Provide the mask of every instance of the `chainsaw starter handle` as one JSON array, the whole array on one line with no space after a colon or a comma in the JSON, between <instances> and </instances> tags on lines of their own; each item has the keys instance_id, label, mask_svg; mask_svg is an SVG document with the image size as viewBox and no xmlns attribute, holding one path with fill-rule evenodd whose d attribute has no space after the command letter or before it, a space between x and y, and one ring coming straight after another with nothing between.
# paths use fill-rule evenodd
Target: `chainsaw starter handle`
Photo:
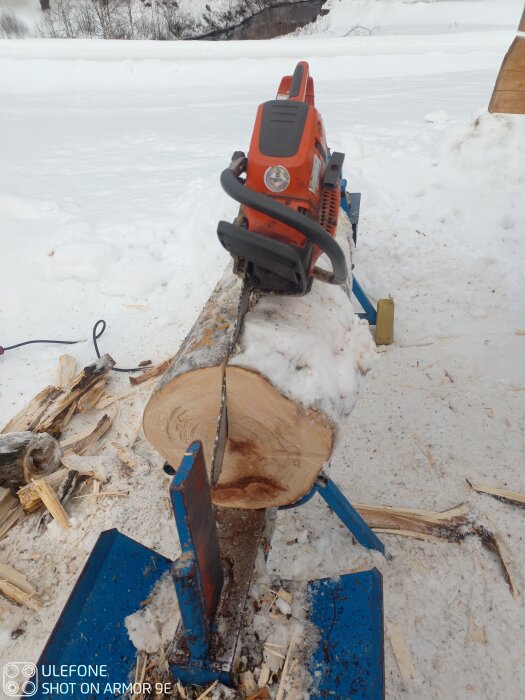
<instances>
[{"instance_id":1,"label":"chainsaw starter handle","mask_svg":"<svg viewBox=\"0 0 525 700\"><path fill-rule=\"evenodd\" d=\"M229 167L222 172L220 179L221 185L227 194L239 203L280 221L296 230L320 248L329 258L332 268L332 273L322 280L331 284L340 285L346 283L348 276L348 270L344 253L336 241L316 222L295 210L268 196L250 189L240 182L233 169Z\"/></svg>"}]
</instances>

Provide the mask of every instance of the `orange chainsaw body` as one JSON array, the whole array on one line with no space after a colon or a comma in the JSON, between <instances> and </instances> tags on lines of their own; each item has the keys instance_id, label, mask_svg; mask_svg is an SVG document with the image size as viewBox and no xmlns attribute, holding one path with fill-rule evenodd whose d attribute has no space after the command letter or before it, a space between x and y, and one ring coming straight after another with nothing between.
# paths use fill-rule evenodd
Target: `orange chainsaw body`
<instances>
[{"instance_id":1,"label":"orange chainsaw body","mask_svg":"<svg viewBox=\"0 0 525 700\"><path fill-rule=\"evenodd\" d=\"M328 150L322 117L315 107L313 79L309 75L309 68L307 62L301 62L303 73L298 95L289 97L293 76L286 76L281 80L276 100L302 103L307 106L304 124L296 153L286 156L266 155L261 147L261 139L266 103L259 106L248 154L246 174L246 187L281 201L287 206L300 212L319 222L333 238L336 230L340 198L339 188L328 190L323 188L323 181L328 159ZM307 243L305 237L295 229L246 206L243 210L248 229L303 248ZM291 181L283 192L274 192L264 183L267 170L277 165L287 168ZM288 114L279 114L279 106L274 104L271 116L275 124L272 137L281 127L284 141L286 137ZM314 246L309 266L310 274L321 252L318 246ZM283 127L279 125L281 119Z\"/></svg>"}]
</instances>

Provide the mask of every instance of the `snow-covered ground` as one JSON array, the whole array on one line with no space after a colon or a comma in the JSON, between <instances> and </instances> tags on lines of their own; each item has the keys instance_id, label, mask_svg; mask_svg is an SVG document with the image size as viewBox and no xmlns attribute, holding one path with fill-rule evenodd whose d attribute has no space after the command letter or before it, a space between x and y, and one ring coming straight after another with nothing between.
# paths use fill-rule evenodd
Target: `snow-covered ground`
<instances>
[{"instance_id":1,"label":"snow-covered ground","mask_svg":"<svg viewBox=\"0 0 525 700\"><path fill-rule=\"evenodd\" d=\"M525 414L524 319L525 117L488 116L485 109L503 56L514 35L522 9L521 2L389 3L398 8L385 23L373 13L388 3L336 1L323 35L251 43L184 43L57 41L0 42L0 345L37 337L88 338L94 321L105 317L109 326L99 344L122 366L164 359L177 348L229 259L214 235L218 219L234 217L236 207L221 191L217 178L234 150L248 146L257 104L273 96L279 80L300 58L309 60L331 147L346 152L346 176L363 197L355 273L374 298L390 292L396 301L396 344L382 350L353 413L344 423L332 463L332 476L353 501L441 509L464 501L504 537L516 564L518 585L524 590L521 566L525 553L522 511L468 490L465 478L525 492L523 469ZM393 559L383 564L386 632L395 624L406 640L416 673L404 684L386 639L386 677L388 698L481 698L515 700L523 696L525 625L522 597L513 600L496 562L472 538L457 546L384 536ZM2 660L36 659L99 531L114 526L171 557L177 552L161 461L142 440L135 447L140 463L131 476L119 471L108 443L105 466L113 488L130 491L128 499L76 499L67 506L78 527L64 533L54 526L37 535L30 517L1 543L0 559L26 573L46 603L39 614L0 601ZM284 576L307 578L350 570L361 555L322 505L314 503L280 516L269 566ZM0 425L53 378L61 347L30 345L0 357ZM149 384L132 400L122 403L111 440L125 441L137 431ZM372 36L341 38L354 24L383 24ZM81 364L94 359L88 342L69 348ZM111 380L125 389L127 378L119 376ZM299 544L287 545L300 532Z\"/></svg>"}]
</instances>

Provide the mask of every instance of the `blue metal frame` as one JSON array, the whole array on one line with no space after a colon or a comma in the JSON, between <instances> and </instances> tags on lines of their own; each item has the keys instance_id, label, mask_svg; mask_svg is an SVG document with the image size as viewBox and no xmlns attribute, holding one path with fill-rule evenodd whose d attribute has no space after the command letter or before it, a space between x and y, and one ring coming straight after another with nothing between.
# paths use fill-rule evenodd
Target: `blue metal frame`
<instances>
[{"instance_id":1,"label":"blue metal frame","mask_svg":"<svg viewBox=\"0 0 525 700\"><path fill-rule=\"evenodd\" d=\"M342 210L347 214L352 226L354 244L357 240L357 230L359 217L361 193L350 193L350 207L346 195L347 179L341 179L341 190L340 205ZM358 314L359 317L367 320L370 325L375 326L377 321L377 313L374 306L358 281L354 274L352 274L352 292L360 304L364 311Z\"/></svg>"},{"instance_id":2,"label":"blue metal frame","mask_svg":"<svg viewBox=\"0 0 525 700\"><path fill-rule=\"evenodd\" d=\"M384 554L385 550L384 545L374 532L370 528L366 522L354 508L335 483L328 477L322 475L317 478L309 492L299 500L293 504L286 506L282 506L280 509L284 510L298 507L309 501L315 494L319 494L330 508L339 518L359 543L363 546L370 549L374 549Z\"/></svg>"},{"instance_id":3,"label":"blue metal frame","mask_svg":"<svg viewBox=\"0 0 525 700\"><path fill-rule=\"evenodd\" d=\"M383 601L382 576L377 569L344 575L337 579L323 579L310 582L308 586L311 612L310 621L317 626L321 637L309 663L309 670L313 680L309 690L311 699L358 700L383 700L385 691L384 668Z\"/></svg>"}]
</instances>

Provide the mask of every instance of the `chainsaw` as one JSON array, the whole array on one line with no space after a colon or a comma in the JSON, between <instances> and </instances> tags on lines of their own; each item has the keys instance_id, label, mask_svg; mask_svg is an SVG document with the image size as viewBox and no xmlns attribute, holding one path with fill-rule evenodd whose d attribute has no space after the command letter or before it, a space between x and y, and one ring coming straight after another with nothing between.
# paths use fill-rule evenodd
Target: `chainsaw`
<instances>
[{"instance_id":1,"label":"chainsaw","mask_svg":"<svg viewBox=\"0 0 525 700\"><path fill-rule=\"evenodd\" d=\"M276 293L303 295L309 292L314 278L336 285L345 284L349 276L345 255L335 239L339 211L341 204L341 183L344 154L328 150L322 118L315 106L313 80L310 76L308 62L300 61L292 76L283 76L275 99L259 105L248 155L236 150L229 167L221 173L221 184L226 193L242 205L234 223L219 221L217 232L220 242L234 259L234 272L245 279L250 289ZM316 266L317 259L324 253L328 257L332 270L327 271Z\"/></svg>"}]
</instances>

